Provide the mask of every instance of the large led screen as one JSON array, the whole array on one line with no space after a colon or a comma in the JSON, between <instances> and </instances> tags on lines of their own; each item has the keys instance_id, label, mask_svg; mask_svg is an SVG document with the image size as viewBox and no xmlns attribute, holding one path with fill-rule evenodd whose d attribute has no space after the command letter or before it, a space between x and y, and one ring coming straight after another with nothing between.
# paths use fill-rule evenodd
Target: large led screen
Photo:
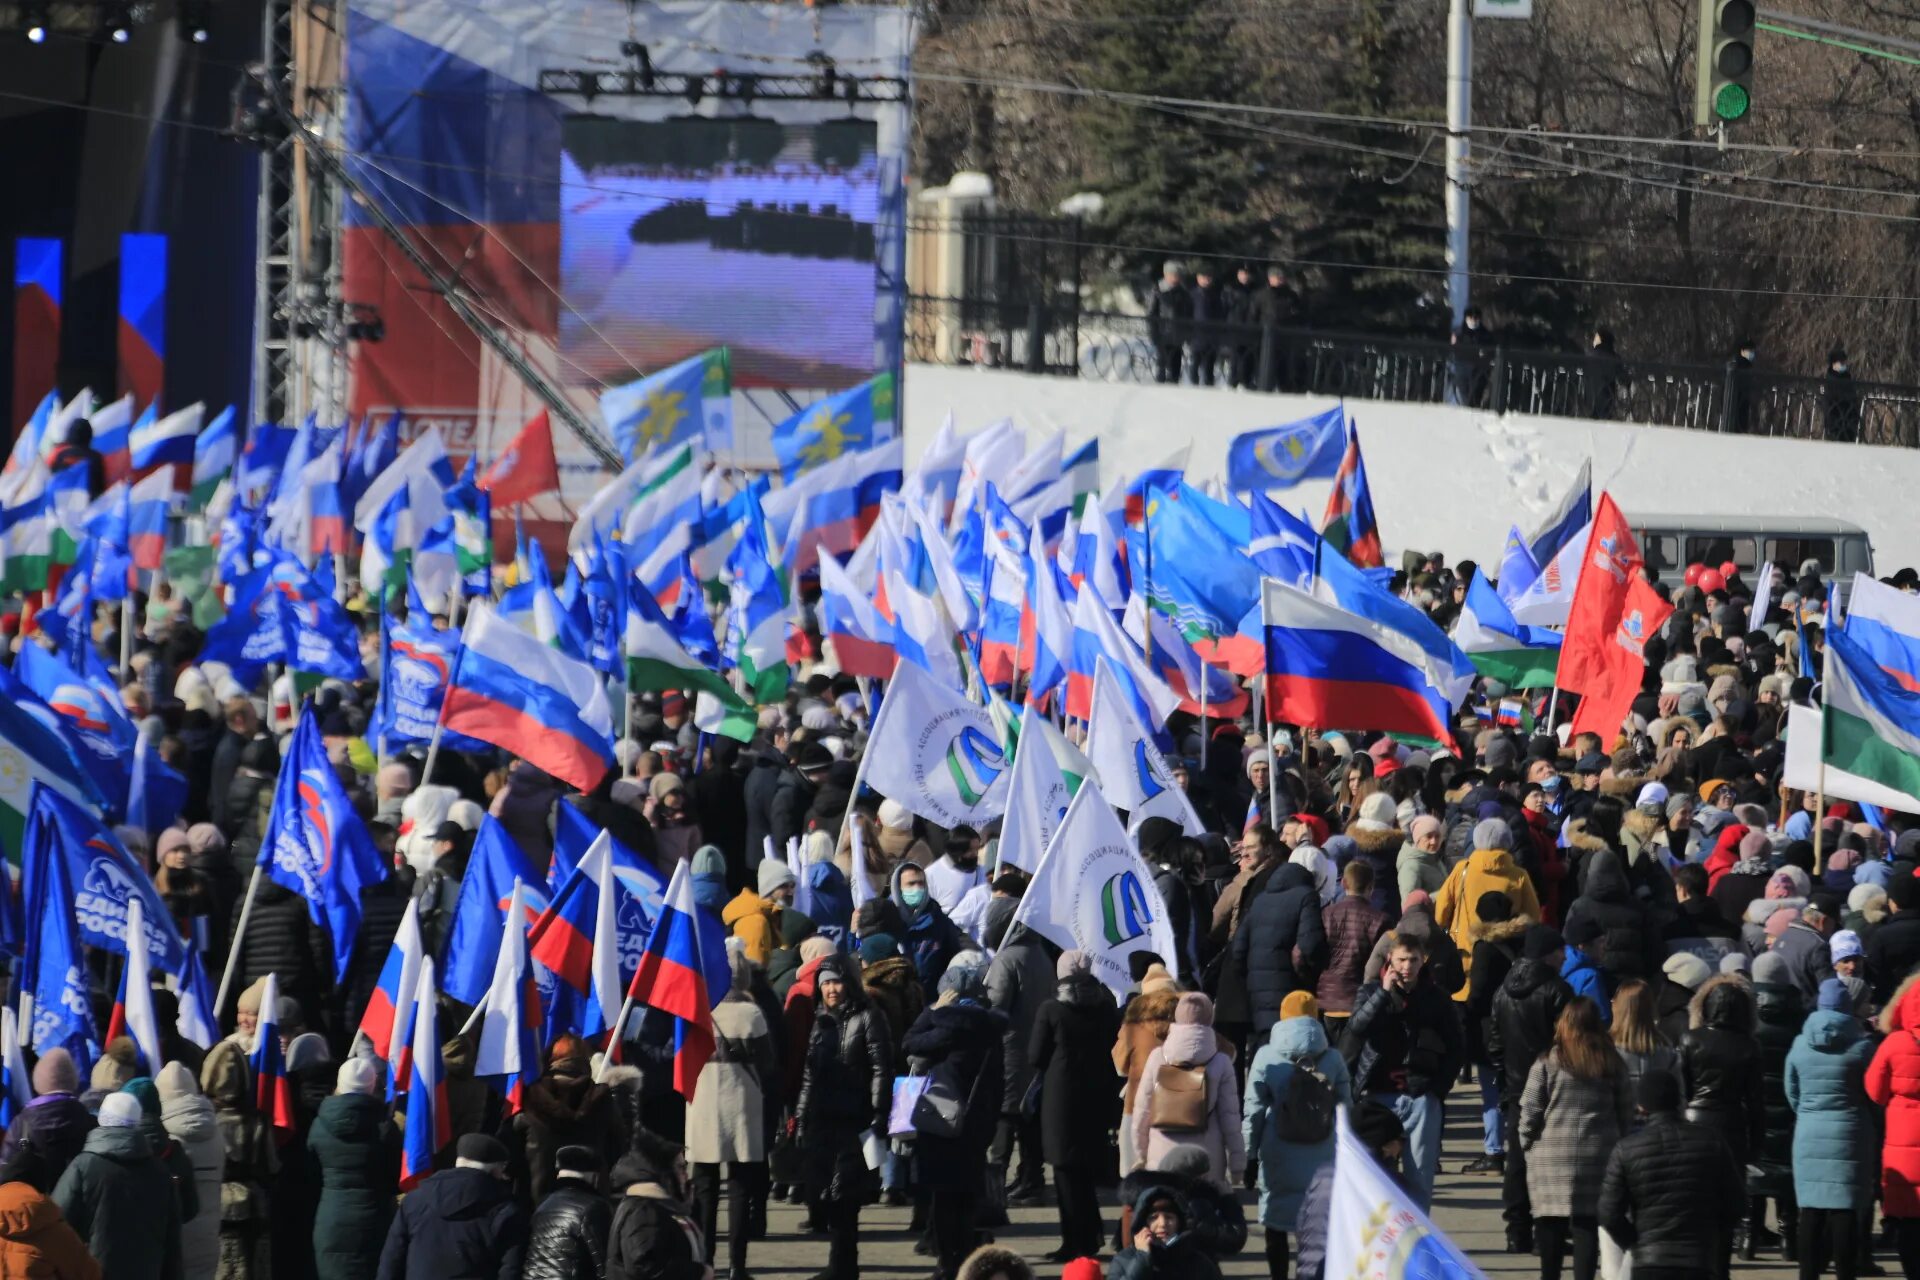
<instances>
[{"instance_id":1,"label":"large led screen","mask_svg":"<svg viewBox=\"0 0 1920 1280\"><path fill-rule=\"evenodd\" d=\"M759 118L635 121L578 115L562 125L561 282L567 305L560 314L561 368L582 384L611 384L652 372L713 346L729 346L735 387L842 387L863 380L875 371L875 231L880 193L875 125L858 120L792 125Z\"/></svg>"}]
</instances>

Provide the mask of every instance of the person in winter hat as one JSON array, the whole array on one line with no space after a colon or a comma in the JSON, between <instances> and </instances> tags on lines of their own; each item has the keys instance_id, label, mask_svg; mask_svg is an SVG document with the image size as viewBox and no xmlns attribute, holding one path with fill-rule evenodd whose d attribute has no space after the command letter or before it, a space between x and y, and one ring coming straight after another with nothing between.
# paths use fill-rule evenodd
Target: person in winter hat
<instances>
[{"instance_id":1,"label":"person in winter hat","mask_svg":"<svg viewBox=\"0 0 1920 1280\"><path fill-rule=\"evenodd\" d=\"M1043 1153L1053 1172L1062 1240L1058 1254L1067 1258L1098 1254L1103 1236L1097 1184L1111 1164L1107 1137L1118 1117L1118 1100L1111 1088L1086 1088L1086 1081L1111 1079L1111 1052L1121 1029L1120 1014L1110 993L1091 974L1091 959L1085 952L1075 949L1062 952L1055 964L1056 981L1052 997L1039 1006L1029 1044L1028 1065L1040 1078L1040 1119Z\"/></svg>"},{"instance_id":2,"label":"person in winter hat","mask_svg":"<svg viewBox=\"0 0 1920 1280\"><path fill-rule=\"evenodd\" d=\"M1539 922L1541 908L1531 880L1512 860L1513 834L1506 820L1487 817L1474 826L1472 837L1475 852L1455 867L1434 899L1434 919L1448 934L1461 953L1470 983L1475 930L1482 925L1477 905L1489 891L1504 894L1511 908L1508 918ZM1470 996L1469 986L1453 993L1453 998L1464 1005Z\"/></svg>"},{"instance_id":3,"label":"person in winter hat","mask_svg":"<svg viewBox=\"0 0 1920 1280\"><path fill-rule=\"evenodd\" d=\"M1634 1274L1668 1280L1714 1275L1727 1268L1726 1242L1741 1215L1743 1171L1714 1129L1685 1121L1681 1113L1682 1086L1667 1072L1649 1072L1641 1078L1636 1097L1642 1127L1620 1139L1607 1159L1597 1206L1597 1222L1618 1248L1632 1250Z\"/></svg>"},{"instance_id":4,"label":"person in winter hat","mask_svg":"<svg viewBox=\"0 0 1920 1280\"><path fill-rule=\"evenodd\" d=\"M108 1095L101 1104L98 1125L55 1186L51 1198L108 1277L118 1280L177 1280L181 1275L181 1213L171 1177L139 1130L144 1112L138 1098L123 1092Z\"/></svg>"},{"instance_id":5,"label":"person in winter hat","mask_svg":"<svg viewBox=\"0 0 1920 1280\"><path fill-rule=\"evenodd\" d=\"M1227 1186L1237 1185L1246 1163L1237 1080L1231 1057L1220 1050L1212 1025L1213 1009L1211 998L1193 991L1179 996L1165 1043L1150 1053L1140 1079L1133 1110L1135 1171L1159 1164L1166 1151L1176 1145L1193 1144L1207 1151L1212 1168L1219 1170ZM1198 1126L1191 1123L1157 1124L1154 1099L1166 1067L1198 1076L1205 1109Z\"/></svg>"},{"instance_id":6,"label":"person in winter hat","mask_svg":"<svg viewBox=\"0 0 1920 1280\"><path fill-rule=\"evenodd\" d=\"M1342 1056L1331 1046L1317 1016L1291 1003L1305 994L1297 993L1283 1004L1282 1014L1247 1070L1243 1111L1244 1149L1259 1162L1260 1214L1270 1277L1283 1280L1288 1270L1289 1234L1298 1235L1300 1204L1316 1172L1333 1160L1334 1134L1330 1131L1316 1140L1310 1134L1283 1132L1282 1109L1288 1098L1296 1072L1306 1068L1325 1081L1333 1106L1351 1106L1353 1098L1350 1073Z\"/></svg>"},{"instance_id":7,"label":"person in winter hat","mask_svg":"<svg viewBox=\"0 0 1920 1280\"><path fill-rule=\"evenodd\" d=\"M1135 1200L1133 1211L1134 1236L1130 1247L1117 1253L1108 1272L1112 1280L1220 1280L1218 1264L1206 1254L1199 1234L1193 1230L1194 1216L1187 1197L1168 1184L1155 1184L1144 1189Z\"/></svg>"},{"instance_id":8,"label":"person in winter hat","mask_svg":"<svg viewBox=\"0 0 1920 1280\"><path fill-rule=\"evenodd\" d=\"M501 1277L519 1275L529 1229L526 1215L515 1196L508 1175L509 1152L498 1140L483 1134L468 1134L457 1140L454 1167L433 1174L402 1199L385 1238L376 1273L377 1280L443 1280L476 1274L472 1259L481 1259Z\"/></svg>"},{"instance_id":9,"label":"person in winter hat","mask_svg":"<svg viewBox=\"0 0 1920 1280\"><path fill-rule=\"evenodd\" d=\"M185 1154L192 1169L196 1199L201 1211L182 1227L182 1268L187 1276L211 1275L218 1263L221 1192L225 1154L214 1105L202 1094L192 1071L180 1062L168 1062L154 1078L161 1106L160 1117L166 1132Z\"/></svg>"},{"instance_id":10,"label":"person in winter hat","mask_svg":"<svg viewBox=\"0 0 1920 1280\"><path fill-rule=\"evenodd\" d=\"M141 1105L142 1115L138 1128L172 1180L183 1228L198 1216L201 1208L193 1164L185 1149L171 1137L162 1120L162 1103L154 1081L147 1077L136 1077L122 1090L135 1097Z\"/></svg>"},{"instance_id":11,"label":"person in winter hat","mask_svg":"<svg viewBox=\"0 0 1920 1280\"><path fill-rule=\"evenodd\" d=\"M68 1050L55 1046L42 1055L30 1075L35 1098L10 1121L0 1153L0 1164L12 1159L23 1145L31 1145L41 1153L47 1187L54 1185L83 1146L96 1121L78 1098L78 1073Z\"/></svg>"},{"instance_id":12,"label":"person in winter hat","mask_svg":"<svg viewBox=\"0 0 1920 1280\"><path fill-rule=\"evenodd\" d=\"M586 1147L566 1146L557 1153L556 1187L540 1205L531 1220L521 1280L573 1280L577 1277L599 1277L605 1274L607 1238L611 1227L613 1208L602 1188L604 1174L598 1153Z\"/></svg>"},{"instance_id":13,"label":"person in winter hat","mask_svg":"<svg viewBox=\"0 0 1920 1280\"><path fill-rule=\"evenodd\" d=\"M1841 1276L1852 1274L1851 1261L1860 1256L1862 1211L1870 1207L1875 1166L1873 1143L1878 1124L1866 1098L1865 1077L1875 1049L1859 1019L1852 1014L1852 995L1838 978L1822 983L1815 1010L1809 1014L1786 1059L1783 1089L1794 1116L1791 1159L1794 1194L1798 1207L1798 1249L1807 1273L1818 1276L1833 1259Z\"/></svg>"},{"instance_id":14,"label":"person in winter hat","mask_svg":"<svg viewBox=\"0 0 1920 1280\"><path fill-rule=\"evenodd\" d=\"M385 1107L382 1073L366 1058L351 1058L339 1068L333 1095L321 1103L307 1138L308 1150L318 1168L320 1193L315 1216L313 1238L315 1272L320 1280L350 1280L368 1275L376 1266L393 1216L394 1196L400 1169L400 1136Z\"/></svg>"},{"instance_id":15,"label":"person in winter hat","mask_svg":"<svg viewBox=\"0 0 1920 1280\"><path fill-rule=\"evenodd\" d=\"M1562 931L1565 956L1560 974L1575 994L1593 1000L1602 1011L1602 1024L1610 1024L1611 990L1601 965L1606 949L1606 936L1598 920L1590 916L1572 916Z\"/></svg>"},{"instance_id":16,"label":"person in winter hat","mask_svg":"<svg viewBox=\"0 0 1920 1280\"><path fill-rule=\"evenodd\" d=\"M763 858L758 865L755 889L744 889L723 909L722 920L734 937L742 941L749 959L764 968L778 945L780 935L779 918L782 911L791 907L795 891L795 876L781 858Z\"/></svg>"},{"instance_id":17,"label":"person in winter hat","mask_svg":"<svg viewBox=\"0 0 1920 1280\"><path fill-rule=\"evenodd\" d=\"M1434 895L1446 882L1447 869L1441 860L1444 827L1440 819L1430 814L1422 814L1414 819L1407 831L1407 839L1396 855L1396 882L1399 900L1418 889Z\"/></svg>"},{"instance_id":18,"label":"person in winter hat","mask_svg":"<svg viewBox=\"0 0 1920 1280\"><path fill-rule=\"evenodd\" d=\"M745 1274L753 1222L752 1197L765 1180L771 1141L769 1115L777 1116L780 1084L773 1028L752 997L754 971L742 948L730 943L727 952L730 980L728 994L711 1009L717 1048L702 1068L686 1118L687 1151L707 1255L716 1258L717 1220L722 1172L728 1185L729 1267L734 1274Z\"/></svg>"},{"instance_id":19,"label":"person in winter hat","mask_svg":"<svg viewBox=\"0 0 1920 1280\"><path fill-rule=\"evenodd\" d=\"M1756 1250L1774 1247L1777 1237L1765 1228L1765 1200L1775 1199L1784 1239L1790 1251L1797 1226L1792 1213L1793 1179L1791 1165L1793 1117L1784 1086L1786 1060L1811 1006L1795 984L1791 958L1777 948L1757 956L1752 975L1764 1118L1761 1143L1748 1151L1750 1208L1748 1228L1742 1242L1741 1257L1751 1260Z\"/></svg>"},{"instance_id":20,"label":"person in winter hat","mask_svg":"<svg viewBox=\"0 0 1920 1280\"><path fill-rule=\"evenodd\" d=\"M690 865L690 876L696 903L719 920L729 900L727 885L727 867L724 853L716 846L710 844L703 846L695 852Z\"/></svg>"}]
</instances>

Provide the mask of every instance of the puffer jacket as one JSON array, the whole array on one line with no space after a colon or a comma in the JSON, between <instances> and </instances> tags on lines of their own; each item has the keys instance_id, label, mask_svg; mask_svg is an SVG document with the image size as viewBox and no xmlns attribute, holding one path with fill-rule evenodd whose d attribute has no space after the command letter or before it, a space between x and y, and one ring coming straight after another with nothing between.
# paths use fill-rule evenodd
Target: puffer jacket
<instances>
[{"instance_id":1,"label":"puffer jacket","mask_svg":"<svg viewBox=\"0 0 1920 1280\"><path fill-rule=\"evenodd\" d=\"M102 1280L102 1269L50 1198L23 1180L0 1184L0 1276L10 1280Z\"/></svg>"},{"instance_id":2,"label":"puffer jacket","mask_svg":"<svg viewBox=\"0 0 1920 1280\"><path fill-rule=\"evenodd\" d=\"M1877 1127L1865 1089L1866 1072L1875 1050L1860 1021L1847 1012L1818 1009L1808 1016L1787 1057L1784 1086L1794 1117L1791 1152L1794 1195L1804 1209L1856 1209L1870 1202L1874 1169L1878 1166L1872 1144Z\"/></svg>"},{"instance_id":3,"label":"puffer jacket","mask_svg":"<svg viewBox=\"0 0 1920 1280\"><path fill-rule=\"evenodd\" d=\"M1208 1153L1214 1176L1228 1186L1237 1184L1246 1162L1237 1078L1231 1057L1220 1049L1213 1026L1197 1023L1174 1023L1163 1043L1149 1054L1141 1075L1131 1117L1136 1167L1155 1168L1174 1146L1194 1144ZM1152 1104L1162 1066L1203 1067L1208 1108L1205 1124L1197 1130L1165 1130L1152 1124Z\"/></svg>"},{"instance_id":4,"label":"puffer jacket","mask_svg":"<svg viewBox=\"0 0 1920 1280\"><path fill-rule=\"evenodd\" d=\"M805 1181L816 1194L830 1201L865 1200L871 1179L861 1148L861 1133L870 1128L886 1129L894 1068L890 1035L877 1011L849 986L841 1005L831 1010L822 1003L815 1011L802 1066L803 1072L795 1110Z\"/></svg>"},{"instance_id":5,"label":"puffer jacket","mask_svg":"<svg viewBox=\"0 0 1920 1280\"><path fill-rule=\"evenodd\" d=\"M1358 847L1356 856L1367 864L1374 872L1374 885L1367 902L1368 906L1390 918L1397 916L1406 891L1395 891L1400 882L1400 866L1407 844L1407 832L1397 827L1377 827L1357 823L1350 825L1346 833Z\"/></svg>"},{"instance_id":6,"label":"puffer jacket","mask_svg":"<svg viewBox=\"0 0 1920 1280\"><path fill-rule=\"evenodd\" d=\"M1886 1035L1879 1045L1866 1073L1866 1091L1870 1099L1884 1111L1884 1139L1882 1153L1882 1203L1887 1217L1920 1218L1920 974L1914 974L1901 983L1880 1016L1880 1028Z\"/></svg>"},{"instance_id":7,"label":"puffer jacket","mask_svg":"<svg viewBox=\"0 0 1920 1280\"><path fill-rule=\"evenodd\" d=\"M539 1206L530 1225L521 1275L522 1280L597 1280L605 1271L607 1241L614 1211L608 1199L577 1179L561 1179L555 1191Z\"/></svg>"},{"instance_id":8,"label":"puffer jacket","mask_svg":"<svg viewBox=\"0 0 1920 1280\"><path fill-rule=\"evenodd\" d=\"M1552 1046L1557 1019L1574 997L1574 992L1557 970L1542 961L1523 959L1515 963L1493 999L1488 1041L1489 1057L1503 1079L1502 1097L1518 1102L1534 1062Z\"/></svg>"},{"instance_id":9,"label":"puffer jacket","mask_svg":"<svg viewBox=\"0 0 1920 1280\"><path fill-rule=\"evenodd\" d=\"M50 1195L54 1203L107 1275L117 1280L176 1280L181 1275L180 1211L172 1179L143 1136L134 1128L95 1129Z\"/></svg>"},{"instance_id":10,"label":"puffer jacket","mask_svg":"<svg viewBox=\"0 0 1920 1280\"><path fill-rule=\"evenodd\" d=\"M1506 895L1512 907L1512 917L1534 922L1540 919L1540 907L1531 879L1521 870L1507 850L1481 848L1453 869L1434 900L1434 920L1448 933L1460 955L1470 984L1474 929L1480 922L1476 905L1483 894L1496 891ZM1470 985L1454 992L1452 998L1464 1004L1469 999Z\"/></svg>"},{"instance_id":11,"label":"puffer jacket","mask_svg":"<svg viewBox=\"0 0 1920 1280\"><path fill-rule=\"evenodd\" d=\"M313 1231L315 1270L321 1280L359 1280L375 1269L392 1219L400 1167L400 1138L383 1101L360 1093L331 1096L320 1105L307 1139L308 1153L317 1166L320 1187Z\"/></svg>"},{"instance_id":12,"label":"puffer jacket","mask_svg":"<svg viewBox=\"0 0 1920 1280\"><path fill-rule=\"evenodd\" d=\"M332 988L333 964L330 944L322 930L312 923L305 899L269 878L262 878L243 937L239 933L240 916L245 907L244 899L234 906L233 935L240 957L233 962L237 990L243 990L270 973L277 975L280 995L298 999L310 1022L317 1019Z\"/></svg>"},{"instance_id":13,"label":"puffer jacket","mask_svg":"<svg viewBox=\"0 0 1920 1280\"><path fill-rule=\"evenodd\" d=\"M1230 963L1244 977L1250 1020L1256 1031L1263 1034L1277 1021L1281 1002L1292 991L1311 987L1309 974L1326 965L1328 949L1319 899L1311 871L1291 863L1279 868L1250 906L1233 940ZM1296 957L1308 973L1296 969Z\"/></svg>"},{"instance_id":14,"label":"puffer jacket","mask_svg":"<svg viewBox=\"0 0 1920 1280\"><path fill-rule=\"evenodd\" d=\"M46 1160L46 1176L50 1185L56 1181L83 1147L96 1122L93 1116L75 1096L63 1092L38 1095L13 1118L7 1129L4 1145L0 1145L0 1162L10 1160L21 1144L32 1144Z\"/></svg>"},{"instance_id":15,"label":"puffer jacket","mask_svg":"<svg viewBox=\"0 0 1920 1280\"><path fill-rule=\"evenodd\" d=\"M1567 912L1566 928L1571 929L1576 921L1590 919L1599 925L1607 942L1601 965L1615 985L1630 978L1646 978L1659 969L1654 950L1657 935L1649 927L1646 909L1637 901L1618 853L1604 846L1587 856L1584 888Z\"/></svg>"},{"instance_id":16,"label":"puffer jacket","mask_svg":"<svg viewBox=\"0 0 1920 1280\"><path fill-rule=\"evenodd\" d=\"M1750 1180L1750 1195L1790 1196L1793 1185L1792 1155L1794 1116L1785 1089L1786 1060L1805 1019L1808 1007L1794 987L1763 983L1753 985L1756 1013L1755 1037L1759 1046L1765 1121L1761 1145L1748 1153L1749 1168L1759 1174Z\"/></svg>"},{"instance_id":17,"label":"puffer jacket","mask_svg":"<svg viewBox=\"0 0 1920 1280\"><path fill-rule=\"evenodd\" d=\"M1711 1126L1726 1141L1737 1163L1744 1169L1750 1153L1759 1150L1765 1135L1763 1073L1754 1032L1754 999L1743 982L1730 976L1719 976L1703 984L1695 994L1690 1012L1691 1025L1678 1046L1687 1120Z\"/></svg>"},{"instance_id":18,"label":"puffer jacket","mask_svg":"<svg viewBox=\"0 0 1920 1280\"><path fill-rule=\"evenodd\" d=\"M1345 1061L1328 1042L1319 1021L1305 1016L1278 1021L1248 1070L1243 1114L1245 1149L1259 1161L1260 1220L1267 1229L1295 1233L1302 1199L1317 1170L1333 1161L1335 1141L1332 1133L1321 1143L1303 1144L1283 1140L1279 1134L1278 1111L1285 1103L1298 1062L1305 1060L1328 1079L1338 1104L1344 1107L1352 1103L1351 1079Z\"/></svg>"},{"instance_id":19,"label":"puffer jacket","mask_svg":"<svg viewBox=\"0 0 1920 1280\"><path fill-rule=\"evenodd\" d=\"M166 1130L185 1153L192 1166L200 1212L182 1228L182 1260L184 1273L190 1277L211 1274L218 1260L221 1193L225 1160L225 1149L213 1103L196 1090L163 1102L161 1119ZM177 1064L170 1064L162 1073L178 1069Z\"/></svg>"},{"instance_id":20,"label":"puffer jacket","mask_svg":"<svg viewBox=\"0 0 1920 1280\"><path fill-rule=\"evenodd\" d=\"M1474 926L1471 974L1468 987L1469 995L1463 1015L1470 1050L1478 1062L1490 1037L1493 1000L1514 966L1522 957L1522 939L1531 923L1522 917L1505 921L1481 922Z\"/></svg>"},{"instance_id":21,"label":"puffer jacket","mask_svg":"<svg viewBox=\"0 0 1920 1280\"><path fill-rule=\"evenodd\" d=\"M1390 991L1375 981L1362 988L1341 1039L1340 1050L1348 1065L1356 1093L1385 1092L1444 1098L1459 1076L1467 1055L1455 1003L1442 993L1423 971L1407 994Z\"/></svg>"},{"instance_id":22,"label":"puffer jacket","mask_svg":"<svg viewBox=\"0 0 1920 1280\"><path fill-rule=\"evenodd\" d=\"M927 1002L913 964L904 957L895 955L876 962L863 970L862 983L870 1002L884 1019L892 1052L898 1057L902 1039L924 1011Z\"/></svg>"},{"instance_id":23,"label":"puffer jacket","mask_svg":"<svg viewBox=\"0 0 1920 1280\"><path fill-rule=\"evenodd\" d=\"M903 1038L904 1053L916 1071L939 1072L949 1079L966 1103L960 1133L952 1138L920 1133L915 1140L916 1185L929 1190L978 1187L984 1175L987 1153L999 1123L999 1100L1004 1094L1004 1014L967 1000L927 1009Z\"/></svg>"},{"instance_id":24,"label":"puffer jacket","mask_svg":"<svg viewBox=\"0 0 1920 1280\"><path fill-rule=\"evenodd\" d=\"M1718 1242L1740 1218L1746 1204L1741 1167L1715 1128L1687 1122L1670 1113L1657 1116L1616 1144L1606 1166L1598 1204L1598 1220L1621 1248L1631 1248L1636 1265L1708 1274L1718 1257Z\"/></svg>"},{"instance_id":25,"label":"puffer jacket","mask_svg":"<svg viewBox=\"0 0 1920 1280\"><path fill-rule=\"evenodd\" d=\"M1429 895L1437 894L1446 881L1447 871L1439 853L1427 852L1408 842L1399 849L1396 861L1396 882L1399 888L1401 900L1416 890L1426 891Z\"/></svg>"},{"instance_id":26,"label":"puffer jacket","mask_svg":"<svg viewBox=\"0 0 1920 1280\"><path fill-rule=\"evenodd\" d=\"M1009 931L989 968L985 982L992 1007L1007 1017L1003 1043L1003 1072L1005 1085L1002 1114L1017 1115L1034 1075L1026 1056L1033 1025L1042 1004L1054 995L1054 969L1041 936L1022 926Z\"/></svg>"},{"instance_id":27,"label":"puffer jacket","mask_svg":"<svg viewBox=\"0 0 1920 1280\"><path fill-rule=\"evenodd\" d=\"M780 909L775 903L760 897L752 888L743 888L739 894L726 905L722 912L722 921L732 935L742 941L747 957L757 965L765 968L780 939L778 924Z\"/></svg>"},{"instance_id":28,"label":"puffer jacket","mask_svg":"<svg viewBox=\"0 0 1920 1280\"><path fill-rule=\"evenodd\" d=\"M1315 996L1323 1012L1350 1013L1355 995L1363 981L1366 962L1374 946L1391 927L1388 915L1361 898L1343 897L1322 910L1322 922L1328 945L1328 960L1316 983Z\"/></svg>"},{"instance_id":29,"label":"puffer jacket","mask_svg":"<svg viewBox=\"0 0 1920 1280\"><path fill-rule=\"evenodd\" d=\"M1108 1269L1108 1280L1220 1280L1221 1272L1218 1264L1206 1251L1201 1233L1184 1229L1164 1243L1154 1242L1146 1250L1130 1247L1116 1253ZM1144 1221L1147 1209L1153 1199L1170 1195L1177 1201L1182 1222L1191 1223L1193 1217L1187 1198L1167 1182L1156 1181L1142 1189L1134 1204L1135 1221Z\"/></svg>"}]
</instances>

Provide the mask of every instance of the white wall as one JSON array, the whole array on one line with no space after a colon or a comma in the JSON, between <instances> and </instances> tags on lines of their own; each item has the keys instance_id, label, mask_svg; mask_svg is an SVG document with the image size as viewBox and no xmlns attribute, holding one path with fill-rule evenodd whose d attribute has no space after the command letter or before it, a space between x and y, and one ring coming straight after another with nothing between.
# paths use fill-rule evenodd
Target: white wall
<instances>
[{"instance_id":1,"label":"white wall","mask_svg":"<svg viewBox=\"0 0 1920 1280\"><path fill-rule=\"evenodd\" d=\"M1920 524L1912 509L1920 494L1920 450L1759 438L1553 417L1507 416L1437 405L1355 400L1350 407L1357 424L1382 537L1392 563L1400 549L1415 547L1496 565L1510 524L1529 532L1560 497L1583 461L1591 455L1596 486L1610 490L1625 511L1707 515L1828 516L1851 521L1869 531L1878 574L1920 563ZM999 371L915 364L906 368L903 410L907 460L911 467L950 409L963 433L1009 416L1034 438L1064 428L1072 444L1099 436L1103 484L1159 461L1190 440L1189 477L1197 481L1223 474L1229 442L1241 432L1294 420L1328 408L1331 400L1186 387L1121 385ZM1330 482L1310 481L1274 497L1293 510L1305 507L1317 527Z\"/></svg>"}]
</instances>

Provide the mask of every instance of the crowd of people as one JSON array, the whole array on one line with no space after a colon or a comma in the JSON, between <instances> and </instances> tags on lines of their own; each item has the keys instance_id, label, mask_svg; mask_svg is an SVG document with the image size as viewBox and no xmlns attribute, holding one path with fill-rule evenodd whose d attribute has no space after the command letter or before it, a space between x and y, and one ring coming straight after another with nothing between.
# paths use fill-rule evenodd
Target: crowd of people
<instances>
[{"instance_id":1,"label":"crowd of people","mask_svg":"<svg viewBox=\"0 0 1920 1280\"><path fill-rule=\"evenodd\" d=\"M1507 689L1482 679L1447 746L1176 714L1166 726L1175 776L1205 831L1150 817L1135 832L1175 953L1137 953L1123 998L1096 979L1089 957L1013 920L1028 878L997 865L998 826L941 828L856 783L872 707L852 678L807 661L747 744L699 733L680 692L637 696L612 771L583 794L502 753L376 756L365 735L377 685L327 680L308 694L335 769L394 874L362 892L360 930L343 980L304 899L267 879L244 905L298 703L285 677L262 698L198 659L201 634L174 601L143 601L121 700L190 784L181 822L163 831L118 830L213 973L231 961L239 998L225 1039L204 1051L176 1032L172 993L156 987L164 1061L140 1063L130 1040L111 1041L85 1077L59 1048L31 1062L32 1094L0 1146L0 1273L75 1278L690 1280L745 1280L774 1203L794 1204L829 1250L821 1280L856 1277L866 1205L912 1206L911 1230L939 1280L1028 1280L1032 1265L994 1239L1010 1208L1054 1201L1060 1241L1044 1258L1077 1278L1211 1280L1257 1228L1273 1280L1324 1276L1337 1112L1419 1208L1432 1208L1448 1104L1479 1112L1480 1144L1461 1172L1499 1180L1509 1252L1538 1254L1541 1275L1727 1276L1734 1258L1781 1252L1805 1277L1876 1275L1881 1242L1920 1272L1920 815L1868 816L1783 785L1785 709L1816 692L1796 672L1827 587L1806 575L1753 632L1738 573L1674 591L1674 618L1648 643L1645 688L1619 736L1494 723ZM730 991L712 1012L716 1045L689 1101L674 1088L672 1028L642 1017L611 1064L603 1044L557 1034L517 1106L475 1072L472 1032L444 1039L450 1138L403 1194L399 1151L406 1104L358 1027L410 900L429 953L444 954L473 837L489 821L544 866L566 807L666 873L685 862L698 903L729 935ZM1472 568L1421 556L1392 585L1448 625ZM294 1088L292 1121L263 1111L249 1055L271 1024ZM117 608L93 623L101 654L118 659ZM378 610L359 597L348 605L372 651ZM100 1026L112 1001L105 964L93 965ZM463 1028L471 1009L448 999L439 1025ZM801 870L762 852L795 841Z\"/></svg>"}]
</instances>

